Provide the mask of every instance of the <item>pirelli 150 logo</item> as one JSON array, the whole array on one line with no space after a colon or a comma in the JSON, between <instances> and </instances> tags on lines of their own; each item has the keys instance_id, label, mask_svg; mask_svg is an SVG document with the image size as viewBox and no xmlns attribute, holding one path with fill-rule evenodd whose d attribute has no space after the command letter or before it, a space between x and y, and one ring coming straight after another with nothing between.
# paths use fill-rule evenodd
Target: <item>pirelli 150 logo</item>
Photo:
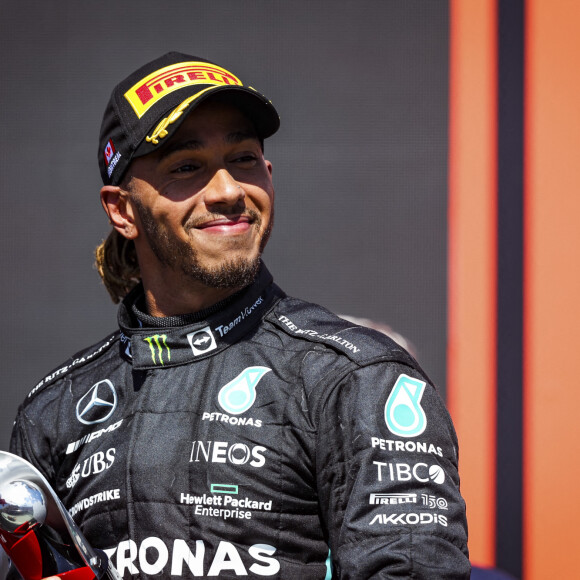
<instances>
[{"instance_id":1,"label":"pirelli 150 logo","mask_svg":"<svg viewBox=\"0 0 580 580\"><path fill-rule=\"evenodd\" d=\"M398 378L385 404L385 418L386 424L390 432L401 437L415 437L421 434L425 431L427 424L426 416L420 404L427 383L403 374L402 373Z\"/></svg>"}]
</instances>

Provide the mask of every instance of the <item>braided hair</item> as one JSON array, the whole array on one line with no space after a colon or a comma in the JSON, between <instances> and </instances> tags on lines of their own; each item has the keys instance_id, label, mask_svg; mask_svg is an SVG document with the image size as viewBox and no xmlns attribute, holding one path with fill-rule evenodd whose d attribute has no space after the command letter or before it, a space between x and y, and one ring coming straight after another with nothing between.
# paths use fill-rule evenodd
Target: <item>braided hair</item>
<instances>
[{"instance_id":1,"label":"braided hair","mask_svg":"<svg viewBox=\"0 0 580 580\"><path fill-rule=\"evenodd\" d=\"M115 305L120 302L141 280L140 272L134 242L124 237L113 228L108 236L95 250L95 265L104 285Z\"/></svg>"}]
</instances>

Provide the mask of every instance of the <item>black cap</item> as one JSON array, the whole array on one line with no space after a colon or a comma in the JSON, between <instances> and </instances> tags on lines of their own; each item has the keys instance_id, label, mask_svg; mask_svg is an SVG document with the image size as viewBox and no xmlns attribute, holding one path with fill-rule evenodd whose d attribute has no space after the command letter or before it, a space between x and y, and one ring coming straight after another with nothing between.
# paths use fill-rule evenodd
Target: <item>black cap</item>
<instances>
[{"instance_id":1,"label":"black cap","mask_svg":"<svg viewBox=\"0 0 580 580\"><path fill-rule=\"evenodd\" d=\"M244 84L231 72L205 59L175 52L170 52L138 69L115 87L105 111L100 133L98 158L102 179L105 184L119 185L132 159L153 152L166 143L188 114L198 105L209 97L220 93L220 99L226 100L239 107L253 123L260 139L264 139L277 132L280 122L278 114L270 101L251 87Z\"/></svg>"}]
</instances>

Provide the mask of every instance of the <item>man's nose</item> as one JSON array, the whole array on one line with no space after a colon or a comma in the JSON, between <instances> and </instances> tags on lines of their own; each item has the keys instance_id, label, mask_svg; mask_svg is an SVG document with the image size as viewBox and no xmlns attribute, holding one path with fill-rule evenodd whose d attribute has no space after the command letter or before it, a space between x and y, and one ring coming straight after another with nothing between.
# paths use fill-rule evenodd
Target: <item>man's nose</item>
<instances>
[{"instance_id":1,"label":"man's nose","mask_svg":"<svg viewBox=\"0 0 580 580\"><path fill-rule=\"evenodd\" d=\"M228 204L232 205L237 203L245 198L245 191L243 188L226 169L222 168L215 173L207 184L204 191L204 201L206 206L218 204Z\"/></svg>"}]
</instances>

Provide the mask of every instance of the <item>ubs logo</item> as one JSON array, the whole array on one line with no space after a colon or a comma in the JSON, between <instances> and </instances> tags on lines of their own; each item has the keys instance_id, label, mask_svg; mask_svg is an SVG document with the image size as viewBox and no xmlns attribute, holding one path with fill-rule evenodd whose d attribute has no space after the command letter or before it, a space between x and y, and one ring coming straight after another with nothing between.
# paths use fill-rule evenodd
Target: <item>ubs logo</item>
<instances>
[{"instance_id":1,"label":"ubs logo","mask_svg":"<svg viewBox=\"0 0 580 580\"><path fill-rule=\"evenodd\" d=\"M94 384L91 388L78 402L76 408L76 417L83 424L88 425L103 422L110 418L117 406L117 397L115 389L111 381L105 379Z\"/></svg>"}]
</instances>

